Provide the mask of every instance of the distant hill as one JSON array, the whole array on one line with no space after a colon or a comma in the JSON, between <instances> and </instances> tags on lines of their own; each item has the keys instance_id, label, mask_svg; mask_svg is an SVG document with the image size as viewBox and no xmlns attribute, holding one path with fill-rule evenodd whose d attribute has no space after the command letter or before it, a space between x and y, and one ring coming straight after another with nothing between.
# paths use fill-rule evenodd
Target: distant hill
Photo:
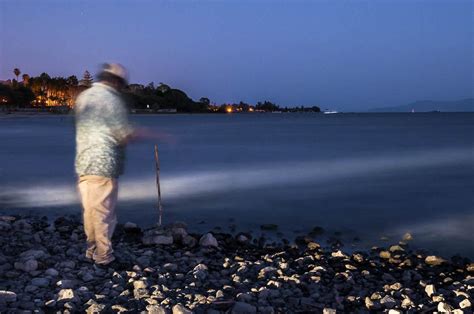
<instances>
[{"instance_id":1,"label":"distant hill","mask_svg":"<svg viewBox=\"0 0 474 314\"><path fill-rule=\"evenodd\" d=\"M433 111L450 112L474 112L474 98L470 98L461 100L453 101L433 101L429 100L423 101L418 101L411 103L407 105L396 106L394 107L376 108L369 110L371 112L410 112L413 110L416 112L429 112Z\"/></svg>"}]
</instances>

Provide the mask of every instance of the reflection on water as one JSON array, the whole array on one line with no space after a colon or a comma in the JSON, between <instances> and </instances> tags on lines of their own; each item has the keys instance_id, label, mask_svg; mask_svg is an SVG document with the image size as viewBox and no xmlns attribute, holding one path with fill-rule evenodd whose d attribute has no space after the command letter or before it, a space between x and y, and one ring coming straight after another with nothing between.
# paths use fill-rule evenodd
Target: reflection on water
<instances>
[{"instance_id":1,"label":"reflection on water","mask_svg":"<svg viewBox=\"0 0 474 314\"><path fill-rule=\"evenodd\" d=\"M464 164L470 167L472 160L472 149L458 149L434 152L416 152L402 156L385 156L362 159L351 159L328 161L285 163L275 164L270 168L264 165L254 165L240 169L190 173L162 179L162 191L166 200L180 199L207 194L220 193L237 190L271 187L278 185L292 185L305 183L329 185L336 189L334 193L341 193L337 189L337 181L349 179L358 176L367 176L387 172L412 170L425 167L442 166L448 164ZM0 199L6 205L13 207L38 207L71 205L79 202L74 185L34 185L24 186L7 187L0 191ZM147 178L123 180L120 185L119 199L125 201L141 201L154 199L157 194L153 176Z\"/></svg>"}]
</instances>

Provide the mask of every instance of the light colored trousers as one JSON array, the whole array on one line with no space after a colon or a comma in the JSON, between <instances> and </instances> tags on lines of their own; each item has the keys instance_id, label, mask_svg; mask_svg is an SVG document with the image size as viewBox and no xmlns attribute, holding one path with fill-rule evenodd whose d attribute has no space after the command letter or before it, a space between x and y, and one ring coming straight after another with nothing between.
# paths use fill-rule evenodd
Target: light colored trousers
<instances>
[{"instance_id":1,"label":"light colored trousers","mask_svg":"<svg viewBox=\"0 0 474 314\"><path fill-rule=\"evenodd\" d=\"M113 234L117 221L115 208L118 194L118 183L116 179L93 175L86 175L79 178L78 187L83 207L84 230L86 235L87 244L86 257L92 259L98 264L107 264L114 260L111 238Z\"/></svg>"}]
</instances>

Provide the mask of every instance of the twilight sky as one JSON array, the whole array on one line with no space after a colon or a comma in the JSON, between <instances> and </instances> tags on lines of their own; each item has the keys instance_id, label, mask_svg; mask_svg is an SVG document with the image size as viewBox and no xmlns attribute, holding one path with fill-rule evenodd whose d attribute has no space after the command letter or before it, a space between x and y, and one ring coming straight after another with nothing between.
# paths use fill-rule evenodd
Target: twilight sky
<instances>
[{"instance_id":1,"label":"twilight sky","mask_svg":"<svg viewBox=\"0 0 474 314\"><path fill-rule=\"evenodd\" d=\"M282 106L312 105L341 110L362 110L370 108L405 104L417 100L452 100L474 97L474 2L470 0L450 0L306 1L103 1L0 0L0 79L12 78L14 66L31 76L46 72L53 76L82 75L85 69L95 73L100 62L107 61L120 62L130 69L131 81L140 83L163 82L183 90L194 100L204 96L218 103L228 102L270 100Z\"/></svg>"}]
</instances>

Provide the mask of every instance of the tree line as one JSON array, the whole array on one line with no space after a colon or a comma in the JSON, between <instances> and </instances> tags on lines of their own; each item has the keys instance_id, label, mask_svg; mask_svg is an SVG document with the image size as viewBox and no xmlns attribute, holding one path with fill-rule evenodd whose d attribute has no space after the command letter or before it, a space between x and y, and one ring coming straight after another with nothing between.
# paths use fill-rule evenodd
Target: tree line
<instances>
[{"instance_id":1,"label":"tree line","mask_svg":"<svg viewBox=\"0 0 474 314\"><path fill-rule=\"evenodd\" d=\"M281 108L277 105L269 101L259 102L254 105L243 102L228 104L213 104L208 97L203 97L196 101L192 99L183 91L162 83L156 85L152 82L147 85L135 84L129 84L123 93L132 111L141 112L150 112L171 111L193 113L219 112L223 113L236 112L284 112L305 111L320 112L319 107L315 106L311 107ZM92 85L93 79L89 72L85 71L81 81L74 75L67 77L52 77L45 72L36 77L31 77L27 74L23 74L20 81L21 70L16 67L13 71L15 78L7 81L0 81L0 106L7 108L49 108L60 107L68 109L73 108L75 99L77 95Z\"/></svg>"}]
</instances>

